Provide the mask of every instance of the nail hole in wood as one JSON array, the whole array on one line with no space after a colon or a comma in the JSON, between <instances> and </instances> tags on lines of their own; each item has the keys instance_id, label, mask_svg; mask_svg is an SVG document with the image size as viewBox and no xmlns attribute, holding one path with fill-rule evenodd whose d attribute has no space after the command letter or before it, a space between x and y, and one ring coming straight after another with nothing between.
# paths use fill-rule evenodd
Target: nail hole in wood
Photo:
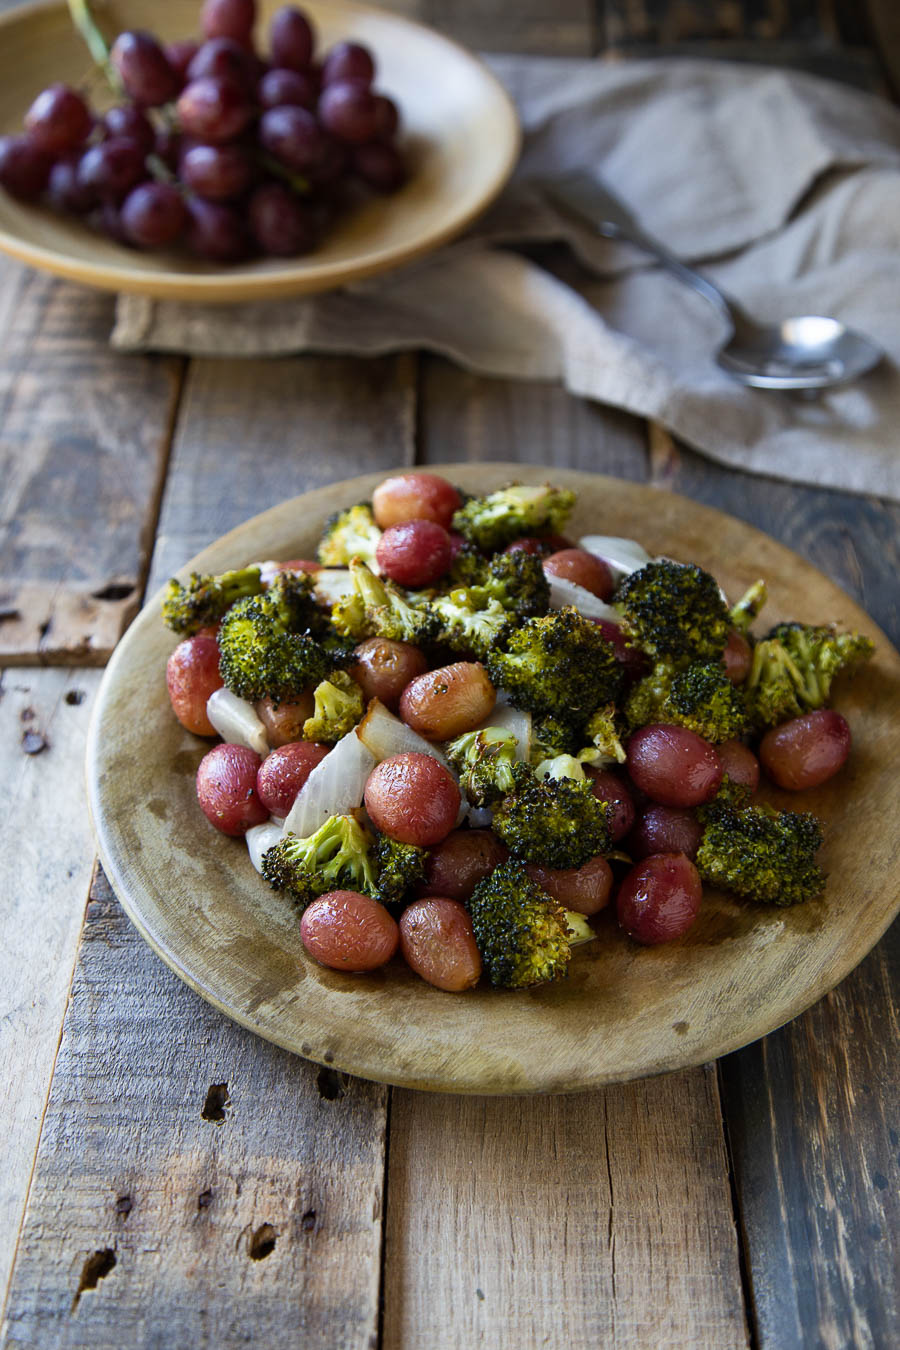
<instances>
[{"instance_id":1,"label":"nail hole in wood","mask_svg":"<svg viewBox=\"0 0 900 1350\"><path fill-rule=\"evenodd\" d=\"M43 751L48 748L49 743L41 733L31 730L26 730L22 736L21 744L23 753L30 756L38 755Z\"/></svg>"},{"instance_id":2,"label":"nail hole in wood","mask_svg":"<svg viewBox=\"0 0 900 1350\"><path fill-rule=\"evenodd\" d=\"M46 637L51 627L52 621L50 618L41 623L39 627L39 637L41 640Z\"/></svg>"},{"instance_id":3,"label":"nail hole in wood","mask_svg":"<svg viewBox=\"0 0 900 1350\"><path fill-rule=\"evenodd\" d=\"M113 1250L108 1248L96 1251L86 1259L83 1267L79 1285L73 1300L72 1311L76 1308L83 1293L96 1288L100 1280L106 1277L118 1263Z\"/></svg>"},{"instance_id":4,"label":"nail hole in wood","mask_svg":"<svg viewBox=\"0 0 900 1350\"><path fill-rule=\"evenodd\" d=\"M226 1112L230 1104L230 1099L227 1082L218 1084L213 1084L209 1087L201 1114L203 1119L216 1123L222 1123L226 1118Z\"/></svg>"},{"instance_id":5,"label":"nail hole in wood","mask_svg":"<svg viewBox=\"0 0 900 1350\"><path fill-rule=\"evenodd\" d=\"M320 1068L317 1077L317 1086L319 1094L323 1099L331 1101L341 1099L345 1094L345 1087L347 1080L347 1076L341 1074L336 1070L328 1068Z\"/></svg>"},{"instance_id":6,"label":"nail hole in wood","mask_svg":"<svg viewBox=\"0 0 900 1350\"><path fill-rule=\"evenodd\" d=\"M99 600L118 601L123 600L132 594L134 587L132 583L110 583L92 594L92 598Z\"/></svg>"},{"instance_id":7,"label":"nail hole in wood","mask_svg":"<svg viewBox=\"0 0 900 1350\"><path fill-rule=\"evenodd\" d=\"M202 1211L207 1208L212 1204L213 1196L211 1189L208 1189L198 1195L197 1204L197 1208Z\"/></svg>"},{"instance_id":8,"label":"nail hole in wood","mask_svg":"<svg viewBox=\"0 0 900 1350\"><path fill-rule=\"evenodd\" d=\"M115 1207L118 1214L126 1218L133 1208L133 1202L130 1195L122 1195L117 1198Z\"/></svg>"},{"instance_id":9,"label":"nail hole in wood","mask_svg":"<svg viewBox=\"0 0 900 1350\"><path fill-rule=\"evenodd\" d=\"M303 1215L301 1219L301 1227L305 1232L314 1231L316 1224L316 1211L313 1209L308 1209Z\"/></svg>"},{"instance_id":10,"label":"nail hole in wood","mask_svg":"<svg viewBox=\"0 0 900 1350\"><path fill-rule=\"evenodd\" d=\"M17 608L4 606L0 607L0 623L17 620L21 618L21 613Z\"/></svg>"},{"instance_id":11,"label":"nail hole in wood","mask_svg":"<svg viewBox=\"0 0 900 1350\"><path fill-rule=\"evenodd\" d=\"M259 1261L268 1257L275 1248L277 1237L274 1227L269 1223L264 1223L252 1233L249 1240L249 1255L252 1260Z\"/></svg>"},{"instance_id":12,"label":"nail hole in wood","mask_svg":"<svg viewBox=\"0 0 900 1350\"><path fill-rule=\"evenodd\" d=\"M82 704L86 696L84 691L79 689L72 689L67 691L64 697L65 703L70 706L78 706Z\"/></svg>"}]
</instances>

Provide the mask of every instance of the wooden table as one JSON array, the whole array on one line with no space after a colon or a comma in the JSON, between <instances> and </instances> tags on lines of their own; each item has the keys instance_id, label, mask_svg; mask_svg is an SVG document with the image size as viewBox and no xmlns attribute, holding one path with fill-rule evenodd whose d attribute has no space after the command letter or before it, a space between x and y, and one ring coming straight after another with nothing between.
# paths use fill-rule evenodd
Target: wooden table
<instances>
[{"instance_id":1,"label":"wooden table","mask_svg":"<svg viewBox=\"0 0 900 1350\"><path fill-rule=\"evenodd\" d=\"M369 361L314 357L261 362L117 356L107 348L113 302L4 262L0 267L0 665L0 785L4 812L0 968L0 1295L8 1277L5 1347L374 1347L390 1350L559 1347L886 1347L900 1343L897 1285L900 1094L897 1081L898 927L839 988L783 1030L713 1065L590 1094L516 1101L435 1096L388 1089L295 1059L234 1026L191 993L153 956L124 917L93 857L81 783L83 742L102 664L143 596L207 541L279 499L354 472L450 460L511 459L609 472L712 503L770 531L843 584L897 641L898 506L746 476L717 467L633 418L574 400L556 388L474 378L438 359L404 355ZM400 4L478 46L575 54L710 36L713 51L749 32L755 57L803 62L865 84L886 68L834 5L652 5L531 0L516 7L462 0L445 7L405 0ZM888 8L872 11L890 37Z\"/></svg>"}]
</instances>

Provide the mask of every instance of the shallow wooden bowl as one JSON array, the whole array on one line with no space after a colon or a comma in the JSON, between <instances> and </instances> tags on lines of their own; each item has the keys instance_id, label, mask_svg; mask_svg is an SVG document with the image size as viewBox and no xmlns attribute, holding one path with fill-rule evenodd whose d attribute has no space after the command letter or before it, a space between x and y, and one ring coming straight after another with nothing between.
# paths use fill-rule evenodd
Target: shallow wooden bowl
<instances>
[{"instance_id":1,"label":"shallow wooden bowl","mask_svg":"<svg viewBox=\"0 0 900 1350\"><path fill-rule=\"evenodd\" d=\"M610 914L599 917L597 941L575 951L568 980L528 992L510 993L484 988L454 996L427 986L398 961L372 976L349 976L322 968L304 954L293 909L253 871L244 844L215 833L195 804L194 773L209 744L183 731L170 712L163 668L175 641L159 619L159 595L153 598L118 646L100 688L88 751L89 794L102 860L120 901L149 943L188 984L238 1022L298 1054L368 1078L425 1089L500 1094L582 1089L705 1062L760 1037L801 1012L844 977L875 944L900 906L900 880L895 843L900 810L900 656L867 617L839 588L788 549L731 517L670 494L604 477L554 469L553 480L578 490L578 503L569 534L590 532L638 537L649 550L710 567L732 597L762 574L770 584L769 622L791 617L861 627L877 641L876 659L839 693L838 705L852 723L855 749L843 774L819 790L780 800L823 817L827 827L822 859L830 878L824 898L787 910L749 905L709 890L699 919L685 939L655 948L640 948L621 933ZM256 517L210 546L184 568L218 571L257 559L310 556L323 521L334 509L367 498L383 473L316 490ZM498 464L445 468L448 476L473 492L487 491L509 480L544 481L547 470Z\"/></svg>"},{"instance_id":2,"label":"shallow wooden bowl","mask_svg":"<svg viewBox=\"0 0 900 1350\"><path fill-rule=\"evenodd\" d=\"M303 0L324 48L347 36L371 45L379 67L378 85L399 103L413 175L405 188L393 197L374 199L339 223L314 254L295 260L265 260L234 266L213 265L176 253L140 253L115 244L77 220L58 216L46 209L20 204L0 192L0 249L32 265L82 283L106 289L209 303L271 298L330 289L398 266L427 253L458 233L485 208L507 180L519 151L519 131L515 110L503 88L487 68L467 50L419 24L351 0ZM20 130L24 113L39 91L54 80L80 85L94 72L81 36L72 27L66 6L58 1L14 11L0 19L0 135ZM167 40L197 35L200 0L99 0L94 10L108 38L127 28L148 29ZM282 0L260 0L260 34ZM90 83L100 107L111 100L94 77Z\"/></svg>"}]
</instances>

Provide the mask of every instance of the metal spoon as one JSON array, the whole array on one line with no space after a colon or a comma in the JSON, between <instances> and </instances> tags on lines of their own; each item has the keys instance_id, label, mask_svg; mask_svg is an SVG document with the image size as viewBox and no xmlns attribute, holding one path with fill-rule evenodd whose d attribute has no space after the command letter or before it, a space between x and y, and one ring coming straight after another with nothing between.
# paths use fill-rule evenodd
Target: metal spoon
<instances>
[{"instance_id":1,"label":"metal spoon","mask_svg":"<svg viewBox=\"0 0 900 1350\"><path fill-rule=\"evenodd\" d=\"M874 367L884 355L878 344L830 317L806 315L787 319L775 324L763 324L753 319L703 274L688 266L642 230L622 202L590 174L574 173L542 186L545 193L562 212L593 228L600 236L628 241L656 258L667 270L704 297L715 307L730 326L730 335L717 354L717 364L740 382L754 387L779 390L811 390L830 387L856 378Z\"/></svg>"}]
</instances>

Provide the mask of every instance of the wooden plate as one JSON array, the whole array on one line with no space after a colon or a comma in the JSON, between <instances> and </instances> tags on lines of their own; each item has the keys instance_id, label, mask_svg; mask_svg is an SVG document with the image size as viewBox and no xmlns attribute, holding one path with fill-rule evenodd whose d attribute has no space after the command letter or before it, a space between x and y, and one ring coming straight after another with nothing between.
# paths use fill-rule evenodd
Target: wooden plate
<instances>
[{"instance_id":1,"label":"wooden plate","mask_svg":"<svg viewBox=\"0 0 900 1350\"><path fill-rule=\"evenodd\" d=\"M347 36L370 44L378 60L378 85L399 102L413 174L407 186L397 195L372 201L337 225L315 253L297 260L262 260L238 266L217 266L174 253L137 253L94 233L81 222L16 202L0 191L0 249L36 267L100 288L209 303L262 299L325 290L393 268L430 251L460 232L497 195L513 168L519 150L519 128L512 102L490 71L467 50L419 24L351 0L303 0L314 22L322 49ZM20 131L24 113L37 93L53 80L81 84L94 70L82 39L73 28L65 4L56 3L18 9L0 19L0 134ZM99 23L108 37L128 28L148 29L166 39L196 36L200 0L113 0L95 5ZM260 34L282 0L260 0ZM91 79L96 103L101 101L102 81Z\"/></svg>"},{"instance_id":2,"label":"wooden plate","mask_svg":"<svg viewBox=\"0 0 900 1350\"><path fill-rule=\"evenodd\" d=\"M509 993L483 988L461 995L443 994L399 964L372 976L350 976L323 969L305 956L292 908L254 873L243 842L227 839L206 823L195 802L194 772L208 745L181 729L169 710L163 667L175 641L159 619L159 595L141 613L111 659L98 698L88 748L89 795L102 861L124 907L149 943L188 984L234 1019L285 1048L364 1077L417 1088L495 1094L582 1089L705 1062L758 1038L801 1012L844 977L875 944L900 906L900 882L895 841L900 809L900 656L864 613L832 582L774 540L730 517L667 493L600 476L553 469L552 478L580 494L569 534L591 532L638 537L650 551L696 561L712 570L733 597L761 574L770 584L769 622L792 617L862 628L877 641L874 662L840 691L838 703L853 725L854 747L848 767L830 785L790 799L790 806L813 811L828 823L822 859L829 876L826 897L789 910L754 906L708 891L699 920L685 939L656 948L640 948L623 936L608 913L599 919L599 940L576 951L568 980L529 992ZM370 496L382 472L317 490L256 517L210 546L184 568L218 571L257 559L308 556L330 511ZM496 464L445 467L447 476L473 491L489 490L511 479L544 482L547 470Z\"/></svg>"}]
</instances>

